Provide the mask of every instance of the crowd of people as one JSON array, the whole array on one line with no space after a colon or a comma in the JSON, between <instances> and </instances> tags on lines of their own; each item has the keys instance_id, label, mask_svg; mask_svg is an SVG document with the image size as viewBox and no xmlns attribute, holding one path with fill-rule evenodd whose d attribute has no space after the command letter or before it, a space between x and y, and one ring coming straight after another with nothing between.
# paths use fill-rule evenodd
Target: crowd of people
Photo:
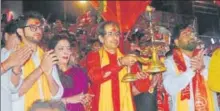
<instances>
[{"instance_id":1,"label":"crowd of people","mask_svg":"<svg viewBox=\"0 0 220 111\"><path fill-rule=\"evenodd\" d=\"M1 111L219 111L218 97L216 92L220 92L220 85L217 83L220 77L218 69L220 64L220 49L216 49L211 58L204 55L205 50L198 47L197 40L193 33L193 29L190 24L175 27L172 34L173 40L175 46L165 58L164 63L167 70L164 72L160 72L153 75L146 72L150 64L139 64L136 54L132 53L126 54L121 51L119 47L121 33L119 26L116 22L106 21L98 24L93 22L86 31L82 29L80 21L66 29L63 25L61 20L56 20L56 25L52 28L47 29L49 26L41 14L37 12L30 11L6 24L4 27L2 38L4 45L1 49ZM130 82L123 82L122 79L128 72L134 74L136 81ZM90 20L96 21L95 17Z\"/></svg>"}]
</instances>

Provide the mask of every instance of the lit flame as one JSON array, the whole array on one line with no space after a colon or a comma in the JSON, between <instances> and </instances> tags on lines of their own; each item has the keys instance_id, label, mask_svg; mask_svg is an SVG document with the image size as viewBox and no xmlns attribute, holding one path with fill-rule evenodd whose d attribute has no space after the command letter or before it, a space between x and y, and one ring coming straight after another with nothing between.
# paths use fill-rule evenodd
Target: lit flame
<instances>
[{"instance_id":1,"label":"lit flame","mask_svg":"<svg viewBox=\"0 0 220 111\"><path fill-rule=\"evenodd\" d=\"M150 12L154 11L154 8L153 7L148 5L146 8L146 11Z\"/></svg>"}]
</instances>

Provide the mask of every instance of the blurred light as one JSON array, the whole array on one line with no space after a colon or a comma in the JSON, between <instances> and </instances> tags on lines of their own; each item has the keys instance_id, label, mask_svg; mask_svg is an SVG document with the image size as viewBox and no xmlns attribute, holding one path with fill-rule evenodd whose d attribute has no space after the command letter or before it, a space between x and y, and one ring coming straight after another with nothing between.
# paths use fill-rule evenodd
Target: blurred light
<instances>
[{"instance_id":1,"label":"blurred light","mask_svg":"<svg viewBox=\"0 0 220 111\"><path fill-rule=\"evenodd\" d=\"M80 3L84 4L88 1L80 1Z\"/></svg>"},{"instance_id":2,"label":"blurred light","mask_svg":"<svg viewBox=\"0 0 220 111\"><path fill-rule=\"evenodd\" d=\"M13 15L14 14L13 11L11 11L8 13Z\"/></svg>"},{"instance_id":3,"label":"blurred light","mask_svg":"<svg viewBox=\"0 0 220 111\"><path fill-rule=\"evenodd\" d=\"M135 31L135 33L138 32L138 28L136 28Z\"/></svg>"},{"instance_id":4,"label":"blurred light","mask_svg":"<svg viewBox=\"0 0 220 111\"><path fill-rule=\"evenodd\" d=\"M215 44L215 42L213 38L211 38L211 43L214 44Z\"/></svg>"}]
</instances>

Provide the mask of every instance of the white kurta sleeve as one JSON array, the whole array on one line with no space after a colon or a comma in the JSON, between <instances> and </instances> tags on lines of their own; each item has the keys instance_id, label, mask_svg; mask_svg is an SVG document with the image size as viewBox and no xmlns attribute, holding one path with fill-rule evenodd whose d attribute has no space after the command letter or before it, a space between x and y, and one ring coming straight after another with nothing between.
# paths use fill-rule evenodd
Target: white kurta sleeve
<instances>
[{"instance_id":1,"label":"white kurta sleeve","mask_svg":"<svg viewBox=\"0 0 220 111\"><path fill-rule=\"evenodd\" d=\"M1 85L2 84L4 84L4 87L8 90L10 91L12 97L12 101L17 100L19 97L18 91L22 84L23 80L24 79L20 78L19 83L17 86L13 86L15 85L11 82L11 77L13 73L12 74L12 69L10 69L7 71L3 74L2 74L1 78L3 78L6 80L2 81ZM9 56L11 53L11 51L7 51L6 49L2 49L1 52L1 62L5 61Z\"/></svg>"},{"instance_id":2,"label":"white kurta sleeve","mask_svg":"<svg viewBox=\"0 0 220 111\"><path fill-rule=\"evenodd\" d=\"M19 90L23 82L23 80L24 79L20 78L19 83L15 88L14 84L10 81L9 83L9 87L11 91L12 99L12 101L15 101L19 99L20 98L19 94Z\"/></svg>"},{"instance_id":3,"label":"white kurta sleeve","mask_svg":"<svg viewBox=\"0 0 220 111\"><path fill-rule=\"evenodd\" d=\"M11 81L10 79L9 83L9 87L12 93L17 93L23 82L23 79L21 78L20 78L19 83L16 87ZM12 74L12 72L11 70L9 75L11 76L8 78L11 78Z\"/></svg>"},{"instance_id":4,"label":"white kurta sleeve","mask_svg":"<svg viewBox=\"0 0 220 111\"><path fill-rule=\"evenodd\" d=\"M52 76L57 84L59 88L57 94L53 96L52 95L52 99L61 99L62 95L63 95L64 89L59 78L58 71L56 66L53 66L53 69Z\"/></svg>"},{"instance_id":5,"label":"white kurta sleeve","mask_svg":"<svg viewBox=\"0 0 220 111\"><path fill-rule=\"evenodd\" d=\"M187 68L187 71L184 72L180 74L177 74L176 69L176 67L174 61L173 62L172 58L169 58L165 60L165 66L167 67L167 71L163 73L163 84L165 88L166 91L171 95L175 95L183 89L190 83L192 79L195 74L193 70L191 68Z\"/></svg>"}]
</instances>

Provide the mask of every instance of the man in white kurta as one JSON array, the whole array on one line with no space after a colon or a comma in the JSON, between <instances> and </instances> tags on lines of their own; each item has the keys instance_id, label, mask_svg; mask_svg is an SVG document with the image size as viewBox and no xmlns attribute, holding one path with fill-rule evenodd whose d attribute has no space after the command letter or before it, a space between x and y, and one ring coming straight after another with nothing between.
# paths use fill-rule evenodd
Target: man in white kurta
<instances>
[{"instance_id":1,"label":"man in white kurta","mask_svg":"<svg viewBox=\"0 0 220 111\"><path fill-rule=\"evenodd\" d=\"M177 75L176 71L176 67L173 58L173 56L169 56L165 61L165 66L167 67L167 71L164 73L163 74L164 81L163 82L164 86L166 90L169 94L171 96L172 102L170 106L171 106L171 111L177 111L177 94L184 88L189 84L190 84L190 97L193 97L188 100L189 106L190 109L187 111L195 111L194 108L194 102L192 84L192 79L194 75L194 71L190 68L190 59L188 56L184 55L183 54L185 62L187 67L187 71L182 73L183 74ZM209 59L210 61L209 57L204 57L205 68L201 73L204 77L207 82L208 71ZM215 101L214 102L216 110L214 111L219 111L217 102L217 98L216 93L213 92L213 96Z\"/></svg>"},{"instance_id":2,"label":"man in white kurta","mask_svg":"<svg viewBox=\"0 0 220 111\"><path fill-rule=\"evenodd\" d=\"M10 80L11 80L12 72L11 69L8 70L4 73L0 72L2 73L1 76L1 111L12 111L12 105L13 97L17 97L18 93L17 94L18 90L18 89L22 82L22 80L19 81L19 85L16 87L12 84ZM1 51L1 63L7 59L10 53L11 52L6 49L7 48L2 48Z\"/></svg>"},{"instance_id":3,"label":"man in white kurta","mask_svg":"<svg viewBox=\"0 0 220 111\"><path fill-rule=\"evenodd\" d=\"M197 45L196 38L193 33L193 28L189 26L180 26L174 28L173 36L175 40L175 45L178 47L174 49L172 55L167 57L165 61L165 65L167 69L167 71L163 73L163 79L164 77L163 83L166 90L169 94L171 96L171 100L170 107L171 111L219 111L217 103L217 98L216 93L212 92L208 87L207 85L208 69L209 61L209 57L205 56L204 55L204 50L197 51L196 47ZM194 83L194 85L198 83L198 87L193 87L193 83ZM204 102L204 105L199 104ZM198 77L203 78L199 80ZM195 72L200 72L198 73Z\"/></svg>"},{"instance_id":4,"label":"man in white kurta","mask_svg":"<svg viewBox=\"0 0 220 111\"><path fill-rule=\"evenodd\" d=\"M12 20L4 28L3 37L3 41L5 44L3 48L1 48L1 111L12 111L12 102L15 96L16 98L18 94L18 89L23 81L20 79L20 75L16 75L14 71L12 71L16 66L21 64L25 62L28 58L28 57L31 53L31 49L28 48L30 47L24 47L26 48L16 50L16 52L13 52L13 54L10 55L10 53L17 48L15 47L21 42L16 34L17 26L16 22Z\"/></svg>"}]
</instances>

